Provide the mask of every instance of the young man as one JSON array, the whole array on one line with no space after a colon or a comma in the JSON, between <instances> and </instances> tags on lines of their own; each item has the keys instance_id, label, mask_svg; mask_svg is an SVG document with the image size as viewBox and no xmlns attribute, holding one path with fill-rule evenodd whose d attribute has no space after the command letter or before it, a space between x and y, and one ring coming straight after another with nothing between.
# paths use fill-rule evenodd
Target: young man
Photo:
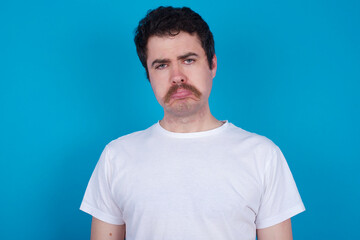
<instances>
[{"instance_id":1,"label":"young man","mask_svg":"<svg viewBox=\"0 0 360 240\"><path fill-rule=\"evenodd\" d=\"M257 236L259 240L288 240L292 238L290 218L305 210L291 173L279 148L266 138L243 130L226 121L219 121L211 114L208 101L217 68L213 37L208 26L198 14L187 8L161 7L150 12L140 22L136 32L135 41L139 57L144 67L157 100L164 109L164 118L146 130L120 137L108 144L103 152L91 178L80 209L93 216L91 240L116 239L123 239L126 231L126 240L173 239L229 239L254 240Z\"/></svg>"}]
</instances>

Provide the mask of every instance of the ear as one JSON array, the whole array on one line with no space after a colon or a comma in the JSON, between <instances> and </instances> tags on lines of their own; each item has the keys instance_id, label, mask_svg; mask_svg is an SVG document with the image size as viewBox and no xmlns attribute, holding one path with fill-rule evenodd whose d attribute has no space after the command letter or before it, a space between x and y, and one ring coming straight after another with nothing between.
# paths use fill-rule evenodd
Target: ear
<instances>
[{"instance_id":1,"label":"ear","mask_svg":"<svg viewBox=\"0 0 360 240\"><path fill-rule=\"evenodd\" d=\"M211 70L213 79L216 75L217 67L217 58L215 54L214 55L212 61L212 68Z\"/></svg>"}]
</instances>

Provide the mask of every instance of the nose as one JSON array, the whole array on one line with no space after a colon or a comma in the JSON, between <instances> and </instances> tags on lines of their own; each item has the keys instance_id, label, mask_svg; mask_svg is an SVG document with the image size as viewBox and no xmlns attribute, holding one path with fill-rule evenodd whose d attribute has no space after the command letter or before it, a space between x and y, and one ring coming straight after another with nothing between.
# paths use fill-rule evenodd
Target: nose
<instances>
[{"instance_id":1,"label":"nose","mask_svg":"<svg viewBox=\"0 0 360 240\"><path fill-rule=\"evenodd\" d=\"M174 85L178 85L184 83L186 83L187 79L185 75L181 69L178 65L174 65L172 66L171 77L171 83Z\"/></svg>"}]
</instances>

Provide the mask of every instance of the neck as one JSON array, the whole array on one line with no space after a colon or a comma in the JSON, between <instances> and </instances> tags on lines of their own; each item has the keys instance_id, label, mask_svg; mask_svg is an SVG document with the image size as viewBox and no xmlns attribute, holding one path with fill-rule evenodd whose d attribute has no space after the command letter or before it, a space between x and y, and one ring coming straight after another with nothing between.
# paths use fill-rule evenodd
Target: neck
<instances>
[{"instance_id":1,"label":"neck","mask_svg":"<svg viewBox=\"0 0 360 240\"><path fill-rule=\"evenodd\" d=\"M215 118L210 112L208 107L202 111L201 111L195 115L183 116L179 116L164 112L164 118L160 121L160 125L165 129L172 132L186 133L195 132L205 131L213 129L220 127L223 123Z\"/></svg>"}]
</instances>

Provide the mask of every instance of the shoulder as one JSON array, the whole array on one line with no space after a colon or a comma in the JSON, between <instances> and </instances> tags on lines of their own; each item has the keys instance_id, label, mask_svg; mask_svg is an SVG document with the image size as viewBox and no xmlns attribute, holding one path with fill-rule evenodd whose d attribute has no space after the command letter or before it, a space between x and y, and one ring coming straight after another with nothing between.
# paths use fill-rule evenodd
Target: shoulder
<instances>
[{"instance_id":1,"label":"shoulder","mask_svg":"<svg viewBox=\"0 0 360 240\"><path fill-rule=\"evenodd\" d=\"M127 149L137 148L141 147L144 143L150 139L153 133L153 129L155 125L152 125L152 126L144 130L134 132L120 137L112 141L106 145L106 149L107 148L109 152L116 152L120 150Z\"/></svg>"},{"instance_id":2,"label":"shoulder","mask_svg":"<svg viewBox=\"0 0 360 240\"><path fill-rule=\"evenodd\" d=\"M262 135L244 130L232 124L228 127L227 135L228 135L227 139L230 139L228 148L242 158L246 159L248 163L254 164L255 167L265 170L269 164L276 162L278 157L282 156L281 152L279 148L273 141L266 137Z\"/></svg>"},{"instance_id":3,"label":"shoulder","mask_svg":"<svg viewBox=\"0 0 360 240\"><path fill-rule=\"evenodd\" d=\"M256 151L273 151L277 149L278 148L276 144L273 141L266 137L262 135L253 132L247 131L230 123L229 124L229 125L227 133L230 138L246 146L255 150Z\"/></svg>"}]
</instances>

